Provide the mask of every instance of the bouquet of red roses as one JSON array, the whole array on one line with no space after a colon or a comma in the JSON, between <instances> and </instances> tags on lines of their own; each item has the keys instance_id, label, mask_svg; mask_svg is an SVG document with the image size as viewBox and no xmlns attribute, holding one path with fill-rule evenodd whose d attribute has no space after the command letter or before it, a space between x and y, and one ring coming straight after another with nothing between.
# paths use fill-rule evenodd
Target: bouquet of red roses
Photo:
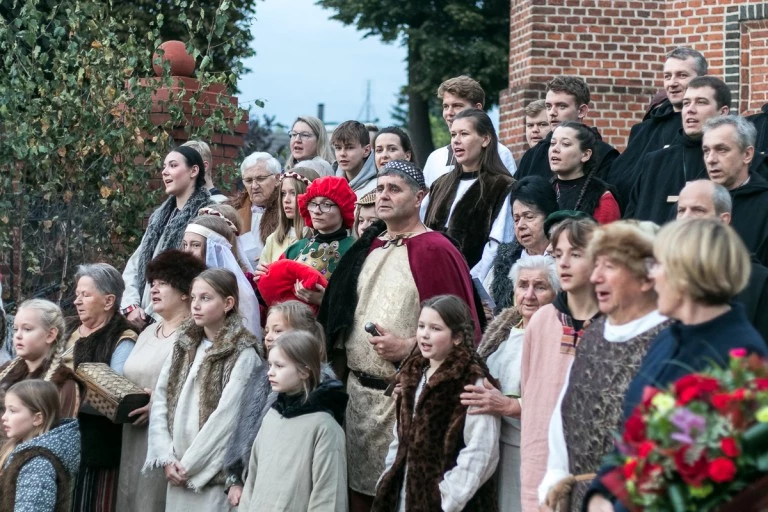
<instances>
[{"instance_id":1,"label":"bouquet of red roses","mask_svg":"<svg viewBox=\"0 0 768 512\"><path fill-rule=\"evenodd\" d=\"M768 496L768 363L755 355L746 358L745 350L737 349L731 352L729 367L683 376L667 390L645 388L643 399L626 422L623 434L617 441L618 452L615 470L604 476L602 481L630 510L689 511L724 510L723 505L745 498L751 507Z\"/></svg>"}]
</instances>

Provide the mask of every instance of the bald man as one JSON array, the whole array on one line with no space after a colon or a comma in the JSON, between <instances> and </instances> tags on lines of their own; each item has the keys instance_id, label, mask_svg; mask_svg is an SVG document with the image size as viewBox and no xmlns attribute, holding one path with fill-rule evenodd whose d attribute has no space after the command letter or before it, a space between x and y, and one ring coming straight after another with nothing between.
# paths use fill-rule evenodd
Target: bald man
<instances>
[{"instance_id":1,"label":"bald man","mask_svg":"<svg viewBox=\"0 0 768 512\"><path fill-rule=\"evenodd\" d=\"M708 180L696 180L686 184L679 194L677 212L677 219L690 218L717 218L726 224L730 224L732 217L732 200L730 192L723 186ZM768 317L765 313L768 309L768 269L752 254L752 267L747 287L735 298L744 304L747 317L762 336L764 340L768 340Z\"/></svg>"}]
</instances>

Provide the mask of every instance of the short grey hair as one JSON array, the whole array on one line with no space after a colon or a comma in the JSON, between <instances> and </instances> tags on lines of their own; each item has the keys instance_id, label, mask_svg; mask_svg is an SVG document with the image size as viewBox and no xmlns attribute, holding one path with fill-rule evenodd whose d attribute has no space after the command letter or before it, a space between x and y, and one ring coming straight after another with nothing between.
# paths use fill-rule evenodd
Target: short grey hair
<instances>
[{"instance_id":1,"label":"short grey hair","mask_svg":"<svg viewBox=\"0 0 768 512\"><path fill-rule=\"evenodd\" d=\"M98 291L104 295L115 295L114 311L119 311L121 301L125 286L122 276L113 266L105 263L94 263L92 264L84 264L79 266L75 278L76 284L82 277L90 277L93 281Z\"/></svg>"},{"instance_id":2,"label":"short grey hair","mask_svg":"<svg viewBox=\"0 0 768 512\"><path fill-rule=\"evenodd\" d=\"M270 174L277 175L281 174L282 168L280 162L270 154L265 152L254 152L246 157L241 164L240 169L241 178L246 169L247 170L260 162L265 162L265 168Z\"/></svg>"},{"instance_id":3,"label":"short grey hair","mask_svg":"<svg viewBox=\"0 0 768 512\"><path fill-rule=\"evenodd\" d=\"M718 116L714 117L705 122L703 129L704 136L709 131L724 126L733 126L737 135L737 144L743 153L749 146L754 147L756 142L757 131L754 125L745 118L740 116L732 115Z\"/></svg>"},{"instance_id":4,"label":"short grey hair","mask_svg":"<svg viewBox=\"0 0 768 512\"><path fill-rule=\"evenodd\" d=\"M727 188L715 182L711 182L713 187L713 192L712 199L715 212L718 216L724 213L732 213L732 208L733 204L731 195Z\"/></svg>"},{"instance_id":5,"label":"short grey hair","mask_svg":"<svg viewBox=\"0 0 768 512\"><path fill-rule=\"evenodd\" d=\"M513 289L516 289L518 279L521 271L526 270L539 270L544 272L552 290L557 294L560 290L560 284L555 261L551 256L541 255L536 255L519 259L512 267L509 273L509 277L512 282Z\"/></svg>"},{"instance_id":6,"label":"short grey hair","mask_svg":"<svg viewBox=\"0 0 768 512\"><path fill-rule=\"evenodd\" d=\"M685 61L690 58L694 59L694 67L698 76L703 76L707 74L708 70L708 64L706 58L699 52L689 47L678 47L667 54L666 58L667 60L672 58Z\"/></svg>"}]
</instances>

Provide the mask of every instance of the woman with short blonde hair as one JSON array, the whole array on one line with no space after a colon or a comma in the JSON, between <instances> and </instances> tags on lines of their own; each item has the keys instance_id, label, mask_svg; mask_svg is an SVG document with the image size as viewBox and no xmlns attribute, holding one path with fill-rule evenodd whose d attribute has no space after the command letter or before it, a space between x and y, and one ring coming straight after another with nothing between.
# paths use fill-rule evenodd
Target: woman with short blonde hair
<instances>
[{"instance_id":1,"label":"woman with short blonde hair","mask_svg":"<svg viewBox=\"0 0 768 512\"><path fill-rule=\"evenodd\" d=\"M661 229L653 244L654 258L647 260L657 297L658 312L678 321L663 331L653 340L625 394L622 412L618 425L623 425L642 398L644 390L648 385L662 390L683 376L703 370L714 365L727 366L732 349L743 349L744 353L768 354L765 342L747 319L742 305L732 300L746 285L749 276L750 258L744 243L731 227L716 219L686 219L669 223ZM586 494L584 501L589 510L610 506L616 499L600 479L596 479ZM613 469L609 464L599 469L599 475L607 474Z\"/></svg>"}]
</instances>

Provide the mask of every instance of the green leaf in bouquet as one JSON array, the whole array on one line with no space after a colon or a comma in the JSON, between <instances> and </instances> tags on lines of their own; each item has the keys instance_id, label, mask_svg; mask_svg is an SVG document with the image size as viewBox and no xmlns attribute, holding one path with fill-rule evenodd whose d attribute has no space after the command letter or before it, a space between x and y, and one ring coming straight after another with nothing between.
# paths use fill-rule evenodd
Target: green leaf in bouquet
<instances>
[{"instance_id":1,"label":"green leaf in bouquet","mask_svg":"<svg viewBox=\"0 0 768 512\"><path fill-rule=\"evenodd\" d=\"M757 468L760 472L768 472L768 451L767 453L763 453L756 457L755 464Z\"/></svg>"},{"instance_id":2,"label":"green leaf in bouquet","mask_svg":"<svg viewBox=\"0 0 768 512\"><path fill-rule=\"evenodd\" d=\"M686 493L684 484L678 483L673 483L668 487L667 492L673 512L685 512L687 508L686 505Z\"/></svg>"},{"instance_id":3,"label":"green leaf in bouquet","mask_svg":"<svg viewBox=\"0 0 768 512\"><path fill-rule=\"evenodd\" d=\"M763 454L768 453L768 423L757 423L744 432L742 440L744 451L754 454Z\"/></svg>"}]
</instances>

